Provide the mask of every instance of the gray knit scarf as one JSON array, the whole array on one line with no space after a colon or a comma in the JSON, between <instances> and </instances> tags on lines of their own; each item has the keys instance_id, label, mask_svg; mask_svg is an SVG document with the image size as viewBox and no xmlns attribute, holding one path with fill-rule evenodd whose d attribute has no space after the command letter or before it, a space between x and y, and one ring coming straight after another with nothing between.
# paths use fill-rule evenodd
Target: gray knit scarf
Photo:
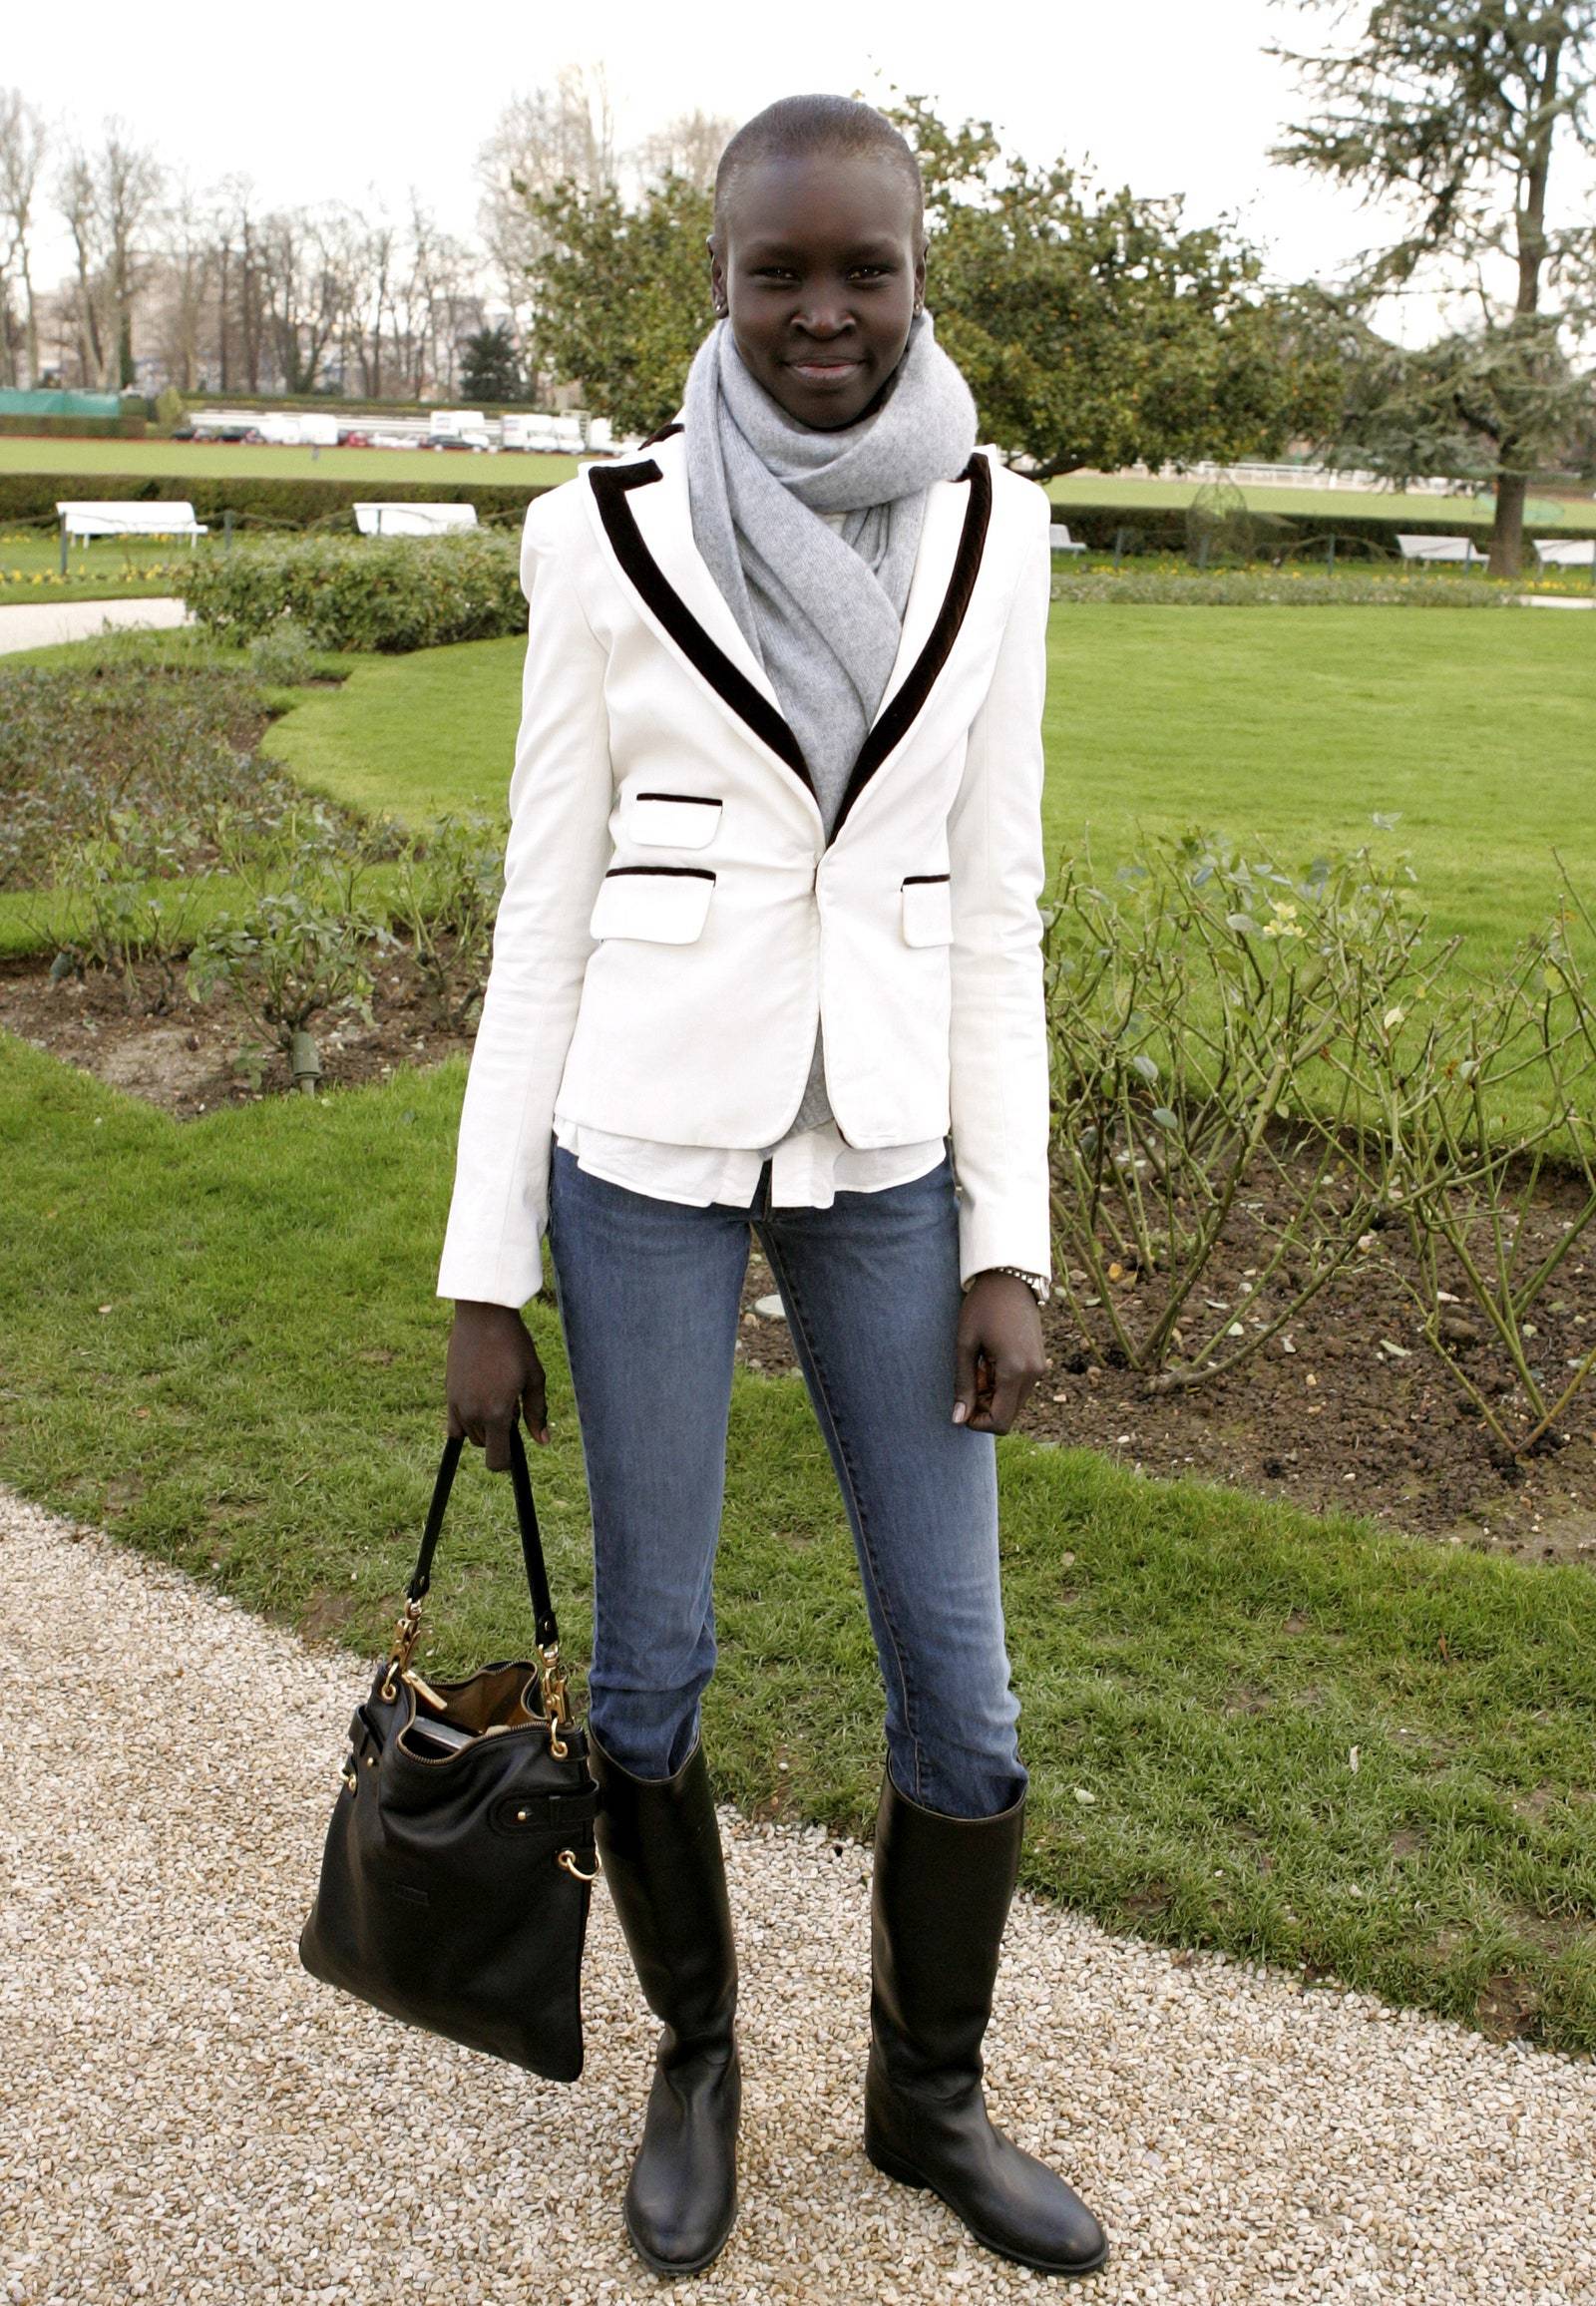
<instances>
[{"instance_id":1,"label":"gray knit scarf","mask_svg":"<svg viewBox=\"0 0 1596 2306\"><path fill-rule=\"evenodd\" d=\"M828 839L851 769L874 719L897 655L931 483L962 473L976 445L976 409L964 377L937 343L929 314L912 321L909 341L884 399L870 415L838 431L806 427L783 411L745 367L726 320L715 326L693 357L682 408L694 542L775 691L809 766ZM808 1084L794 1126L805 1129L829 1118L818 1033ZM843 514L840 532L820 516Z\"/></svg>"}]
</instances>

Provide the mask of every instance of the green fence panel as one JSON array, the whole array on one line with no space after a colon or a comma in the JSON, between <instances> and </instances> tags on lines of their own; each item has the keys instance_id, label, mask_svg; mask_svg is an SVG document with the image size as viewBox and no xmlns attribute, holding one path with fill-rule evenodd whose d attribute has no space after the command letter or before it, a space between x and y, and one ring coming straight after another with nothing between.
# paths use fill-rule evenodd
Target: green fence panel
<instances>
[{"instance_id":1,"label":"green fence panel","mask_svg":"<svg viewBox=\"0 0 1596 2306\"><path fill-rule=\"evenodd\" d=\"M118 417L124 412L121 398L115 393L97 393L63 390L21 390L0 388L0 416L49 416Z\"/></svg>"}]
</instances>

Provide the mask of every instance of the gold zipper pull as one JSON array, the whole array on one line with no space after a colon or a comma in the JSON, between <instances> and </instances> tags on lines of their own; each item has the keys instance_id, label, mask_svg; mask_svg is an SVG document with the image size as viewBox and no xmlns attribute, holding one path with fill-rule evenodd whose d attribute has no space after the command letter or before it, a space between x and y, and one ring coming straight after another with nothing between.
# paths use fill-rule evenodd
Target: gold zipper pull
<instances>
[{"instance_id":1,"label":"gold zipper pull","mask_svg":"<svg viewBox=\"0 0 1596 2306\"><path fill-rule=\"evenodd\" d=\"M406 1666L402 1672L401 1679L420 1695L440 1714L447 1714L447 1702L410 1667Z\"/></svg>"}]
</instances>

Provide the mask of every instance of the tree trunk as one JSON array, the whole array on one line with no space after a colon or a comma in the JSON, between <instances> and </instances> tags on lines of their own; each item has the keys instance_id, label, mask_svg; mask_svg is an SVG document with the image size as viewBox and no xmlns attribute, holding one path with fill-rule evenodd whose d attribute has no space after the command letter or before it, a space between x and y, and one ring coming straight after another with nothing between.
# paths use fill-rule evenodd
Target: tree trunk
<instances>
[{"instance_id":1,"label":"tree trunk","mask_svg":"<svg viewBox=\"0 0 1596 2306\"><path fill-rule=\"evenodd\" d=\"M1524 321L1537 313L1542 272L1548 254L1545 221L1550 158L1557 117L1555 110L1563 43L1555 37L1545 47L1539 89L1539 114L1533 146L1522 175L1516 212L1517 291L1514 318ZM1521 575L1527 474L1498 470L1495 509L1488 568L1492 576L1511 578ZM1512 444L1502 442L1503 463L1512 452Z\"/></svg>"},{"instance_id":2,"label":"tree trunk","mask_svg":"<svg viewBox=\"0 0 1596 2306\"><path fill-rule=\"evenodd\" d=\"M31 277L29 252L25 241L20 252L20 272L25 298L26 353L30 388L37 389L40 369L38 320L35 293Z\"/></svg>"},{"instance_id":3,"label":"tree trunk","mask_svg":"<svg viewBox=\"0 0 1596 2306\"><path fill-rule=\"evenodd\" d=\"M1524 515L1528 483L1525 474L1502 472L1497 475L1495 490L1495 508L1487 573L1494 577L1513 578L1521 574Z\"/></svg>"}]
</instances>

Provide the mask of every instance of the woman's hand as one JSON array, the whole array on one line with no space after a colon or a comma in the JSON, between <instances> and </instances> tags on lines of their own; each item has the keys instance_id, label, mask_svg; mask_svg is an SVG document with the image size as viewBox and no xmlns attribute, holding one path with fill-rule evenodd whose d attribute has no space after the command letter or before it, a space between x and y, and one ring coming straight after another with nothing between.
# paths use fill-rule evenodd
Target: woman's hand
<instances>
[{"instance_id":1,"label":"woman's hand","mask_svg":"<svg viewBox=\"0 0 1596 2306\"><path fill-rule=\"evenodd\" d=\"M509 1470L509 1435L521 1411L536 1442L549 1445L546 1375L534 1343L518 1310L483 1302L457 1301L448 1346L446 1367L447 1431L486 1448L485 1466L491 1471Z\"/></svg>"},{"instance_id":2,"label":"woman's hand","mask_svg":"<svg viewBox=\"0 0 1596 2306\"><path fill-rule=\"evenodd\" d=\"M1029 1285L1012 1275L987 1271L976 1278L964 1298L958 1326L956 1351L958 1389L953 1412L954 1420L979 1430L1006 1433L1046 1366L1039 1309Z\"/></svg>"}]
</instances>

